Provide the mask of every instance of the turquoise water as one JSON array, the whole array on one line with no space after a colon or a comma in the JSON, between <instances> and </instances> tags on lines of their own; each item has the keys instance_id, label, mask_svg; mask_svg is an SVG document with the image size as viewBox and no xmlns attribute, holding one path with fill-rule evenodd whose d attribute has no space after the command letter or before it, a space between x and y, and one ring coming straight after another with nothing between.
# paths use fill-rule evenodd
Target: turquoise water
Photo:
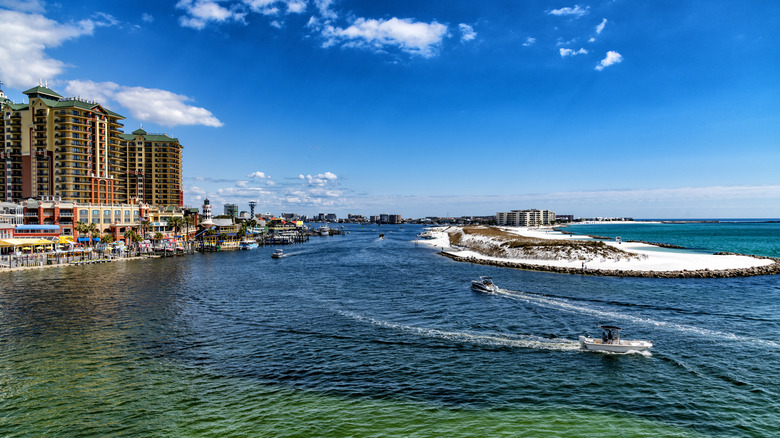
<instances>
[{"instance_id":1,"label":"turquoise water","mask_svg":"<svg viewBox=\"0 0 780 438\"><path fill-rule=\"evenodd\" d=\"M272 248L0 274L0 436L213 436L325 437L443 436L772 436L780 422L780 388L776 369L780 359L780 282L776 276L707 280L588 277L506 269L457 263L413 241L420 228L406 225L403 230L382 226L387 239L354 226L349 236L314 238L307 244L285 247L286 259L272 260ZM652 354L609 355L579 351L577 336L598 334L597 323L622 325L625 337L654 340ZM490 296L469 291L470 281L480 275L491 275L503 290Z\"/></svg>"},{"instance_id":2,"label":"turquoise water","mask_svg":"<svg viewBox=\"0 0 780 438\"><path fill-rule=\"evenodd\" d=\"M649 242L657 242L676 245L695 250L713 252L728 252L775 257L780 257L780 222L749 222L729 221L718 223L627 223L584 225L575 224L568 226L567 230L577 234L594 235L614 238L619 235L623 240L639 240Z\"/></svg>"}]
</instances>

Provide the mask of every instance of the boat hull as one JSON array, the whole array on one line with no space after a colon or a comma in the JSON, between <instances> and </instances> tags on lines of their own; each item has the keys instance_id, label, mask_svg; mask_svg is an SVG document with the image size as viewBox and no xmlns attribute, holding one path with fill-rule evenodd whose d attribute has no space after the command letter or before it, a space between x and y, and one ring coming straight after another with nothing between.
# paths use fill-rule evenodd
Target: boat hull
<instances>
[{"instance_id":1,"label":"boat hull","mask_svg":"<svg viewBox=\"0 0 780 438\"><path fill-rule=\"evenodd\" d=\"M486 293L491 293L495 292L497 288L495 285L487 286L478 281L473 281L471 285L471 287L472 291Z\"/></svg>"},{"instance_id":2,"label":"boat hull","mask_svg":"<svg viewBox=\"0 0 780 438\"><path fill-rule=\"evenodd\" d=\"M635 351L639 352L647 350L653 346L652 341L632 340L621 340L615 343L604 343L599 339L583 337L582 335L579 339L581 348L585 350L616 353L626 353L631 351Z\"/></svg>"}]
</instances>

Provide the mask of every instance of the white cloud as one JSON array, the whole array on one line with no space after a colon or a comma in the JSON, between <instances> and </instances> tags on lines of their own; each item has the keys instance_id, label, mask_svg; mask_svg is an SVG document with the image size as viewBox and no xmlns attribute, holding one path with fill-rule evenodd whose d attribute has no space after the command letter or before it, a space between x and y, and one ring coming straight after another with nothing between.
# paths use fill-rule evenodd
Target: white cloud
<instances>
[{"instance_id":1,"label":"white cloud","mask_svg":"<svg viewBox=\"0 0 780 438\"><path fill-rule=\"evenodd\" d=\"M597 34L601 34L605 27L608 19L604 18L601 23L596 26L596 32Z\"/></svg>"},{"instance_id":2,"label":"white cloud","mask_svg":"<svg viewBox=\"0 0 780 438\"><path fill-rule=\"evenodd\" d=\"M51 58L46 54L46 50L52 48L60 46L63 42L85 35L91 35L95 27L101 25L109 25L104 21L96 22L90 19L80 21L77 25L64 25L38 14L29 14L21 12L8 10L0 10L0 28L3 34L0 40L0 77L9 87L20 88L30 87L37 83L41 78L52 79L64 71L66 64L59 60Z\"/></svg>"},{"instance_id":3,"label":"white cloud","mask_svg":"<svg viewBox=\"0 0 780 438\"><path fill-rule=\"evenodd\" d=\"M461 41L470 41L475 39L477 34L474 30L472 26L462 23L461 22L458 26L461 33Z\"/></svg>"},{"instance_id":4,"label":"white cloud","mask_svg":"<svg viewBox=\"0 0 780 438\"><path fill-rule=\"evenodd\" d=\"M299 14L305 12L307 5L306 1L302 0L287 0L287 8L289 13L295 13Z\"/></svg>"},{"instance_id":5,"label":"white cloud","mask_svg":"<svg viewBox=\"0 0 780 438\"><path fill-rule=\"evenodd\" d=\"M330 171L314 175L300 175L296 178L288 178L281 184L274 184L264 172L256 171L248 174L249 180L218 180L210 178L196 177L184 178L190 180L198 181L197 186L190 186L185 183L185 194L188 202L196 204L206 197L212 200L214 204L223 203L236 203L240 205L244 204L251 200L257 201L259 208L266 211L298 209L300 213L305 213L299 209L340 205L344 203L346 192L339 188L339 177ZM205 187L200 184L205 184L210 187Z\"/></svg>"},{"instance_id":6,"label":"white cloud","mask_svg":"<svg viewBox=\"0 0 780 438\"><path fill-rule=\"evenodd\" d=\"M82 81L75 80L69 81L65 89L66 96L76 97L94 100L104 105L108 105L115 101L114 97L120 86L113 82L103 82L99 83L91 81Z\"/></svg>"},{"instance_id":7,"label":"white cloud","mask_svg":"<svg viewBox=\"0 0 780 438\"><path fill-rule=\"evenodd\" d=\"M614 64L622 62L623 58L622 55L617 52L613 51L608 51L606 57L600 61L600 63L594 69L598 71L602 71L605 68Z\"/></svg>"},{"instance_id":8,"label":"white cloud","mask_svg":"<svg viewBox=\"0 0 780 438\"><path fill-rule=\"evenodd\" d=\"M552 10L548 13L549 15L564 16L574 16L576 19L588 13L589 6L587 6L584 8L578 5L573 6L575 7L565 7L558 9Z\"/></svg>"},{"instance_id":9,"label":"white cloud","mask_svg":"<svg viewBox=\"0 0 780 438\"><path fill-rule=\"evenodd\" d=\"M244 2L253 12L260 13L264 15L277 15L279 12L279 8L275 6L276 0L244 0Z\"/></svg>"},{"instance_id":10,"label":"white cloud","mask_svg":"<svg viewBox=\"0 0 780 438\"><path fill-rule=\"evenodd\" d=\"M581 54L587 54L588 52L586 49L582 48L576 51L571 49L565 48L561 48L559 49L560 55L561 57L574 56Z\"/></svg>"},{"instance_id":11,"label":"white cloud","mask_svg":"<svg viewBox=\"0 0 780 438\"><path fill-rule=\"evenodd\" d=\"M522 45L528 47L534 44L535 44L536 40L535 38L531 37L527 37Z\"/></svg>"},{"instance_id":12,"label":"white cloud","mask_svg":"<svg viewBox=\"0 0 780 438\"><path fill-rule=\"evenodd\" d=\"M330 8L334 1L335 0L313 0L320 13L323 18L330 19L337 19L337 14Z\"/></svg>"},{"instance_id":13,"label":"white cloud","mask_svg":"<svg viewBox=\"0 0 780 438\"><path fill-rule=\"evenodd\" d=\"M154 21L154 17L151 14L147 13L143 13L141 17L142 21L146 22L147 23L151 23Z\"/></svg>"},{"instance_id":14,"label":"white cloud","mask_svg":"<svg viewBox=\"0 0 780 438\"><path fill-rule=\"evenodd\" d=\"M381 50L387 47L396 47L408 53L429 57L434 56L447 31L447 26L434 21L431 23L415 22L411 19L402 19L394 18L383 20L358 18L347 28L334 27L329 21L321 26L318 20L310 20L309 27L319 27L323 36L326 40L323 46L328 47L341 43L348 47L372 48Z\"/></svg>"},{"instance_id":15,"label":"white cloud","mask_svg":"<svg viewBox=\"0 0 780 438\"><path fill-rule=\"evenodd\" d=\"M226 199L235 198L253 198L258 197L266 192L264 188L258 187L230 187L228 188L221 188L216 191L217 195Z\"/></svg>"},{"instance_id":16,"label":"white cloud","mask_svg":"<svg viewBox=\"0 0 780 438\"><path fill-rule=\"evenodd\" d=\"M235 9L231 10L220 5L217 1L211 0L181 0L176 4L176 8L185 10L186 16L179 17L179 21L182 26L201 30L210 22L223 23L231 21L235 21L242 22L246 14Z\"/></svg>"},{"instance_id":17,"label":"white cloud","mask_svg":"<svg viewBox=\"0 0 780 438\"><path fill-rule=\"evenodd\" d=\"M112 15L106 13L100 12L96 12L91 18L93 23L95 27L110 27L119 24L119 21L115 19Z\"/></svg>"},{"instance_id":18,"label":"white cloud","mask_svg":"<svg viewBox=\"0 0 780 438\"><path fill-rule=\"evenodd\" d=\"M331 182L335 182L338 178L336 175L330 172L326 172L323 174L318 174L314 176L310 175L306 175L300 174L297 178L306 181L308 185L323 186Z\"/></svg>"},{"instance_id":19,"label":"white cloud","mask_svg":"<svg viewBox=\"0 0 780 438\"><path fill-rule=\"evenodd\" d=\"M38 0L0 0L0 7L12 10L21 12L42 13L45 11L42 1Z\"/></svg>"},{"instance_id":20,"label":"white cloud","mask_svg":"<svg viewBox=\"0 0 780 438\"><path fill-rule=\"evenodd\" d=\"M249 7L251 11L265 15L277 15L283 12L281 8L282 6L288 14L300 14L306 11L307 3L305 0L243 0L244 4Z\"/></svg>"},{"instance_id":21,"label":"white cloud","mask_svg":"<svg viewBox=\"0 0 780 438\"><path fill-rule=\"evenodd\" d=\"M64 90L71 95L100 101L106 104L110 102L115 102L127 109L134 118L140 121L147 121L166 126L189 125L201 125L219 127L223 125L211 112L203 108L190 105L185 102L192 100L189 97L173 93L165 90L140 87L132 87L122 86L112 82L97 83L92 81L70 81Z\"/></svg>"}]
</instances>

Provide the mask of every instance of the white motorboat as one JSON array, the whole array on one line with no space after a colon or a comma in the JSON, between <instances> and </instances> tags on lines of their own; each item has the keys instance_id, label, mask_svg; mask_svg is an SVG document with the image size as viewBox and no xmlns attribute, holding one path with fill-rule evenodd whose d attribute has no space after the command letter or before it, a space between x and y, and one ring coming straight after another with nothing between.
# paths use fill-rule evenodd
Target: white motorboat
<instances>
[{"instance_id":1,"label":"white motorboat","mask_svg":"<svg viewBox=\"0 0 780 438\"><path fill-rule=\"evenodd\" d=\"M490 293L495 292L498 288L493 282L491 277L484 276L480 276L479 280L472 281L471 285L471 289L476 292Z\"/></svg>"},{"instance_id":2,"label":"white motorboat","mask_svg":"<svg viewBox=\"0 0 780 438\"><path fill-rule=\"evenodd\" d=\"M275 250L271 257L277 259L282 258L285 256L282 249L275 249Z\"/></svg>"},{"instance_id":3,"label":"white motorboat","mask_svg":"<svg viewBox=\"0 0 780 438\"><path fill-rule=\"evenodd\" d=\"M239 249L243 250L247 250L257 248L259 244L255 241L241 241L239 244Z\"/></svg>"},{"instance_id":4,"label":"white motorboat","mask_svg":"<svg viewBox=\"0 0 780 438\"><path fill-rule=\"evenodd\" d=\"M632 351L640 352L647 350L653 346L652 341L638 340L627 340L621 339L620 334L621 328L615 326L603 325L599 327L603 330L602 339L579 336L580 347L585 350L618 353L626 353Z\"/></svg>"}]
</instances>

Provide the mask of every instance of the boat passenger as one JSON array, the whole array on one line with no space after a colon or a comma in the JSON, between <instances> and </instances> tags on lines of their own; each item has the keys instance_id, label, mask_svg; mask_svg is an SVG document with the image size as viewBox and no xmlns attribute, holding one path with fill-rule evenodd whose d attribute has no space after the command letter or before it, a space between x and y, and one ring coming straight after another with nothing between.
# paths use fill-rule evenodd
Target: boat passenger
<instances>
[{"instance_id":1,"label":"boat passenger","mask_svg":"<svg viewBox=\"0 0 780 438\"><path fill-rule=\"evenodd\" d=\"M612 330L609 330L608 335L608 343L611 344L613 343L613 335Z\"/></svg>"},{"instance_id":2,"label":"boat passenger","mask_svg":"<svg viewBox=\"0 0 780 438\"><path fill-rule=\"evenodd\" d=\"M602 343L607 343L608 339L606 331L603 331L602 336Z\"/></svg>"}]
</instances>

